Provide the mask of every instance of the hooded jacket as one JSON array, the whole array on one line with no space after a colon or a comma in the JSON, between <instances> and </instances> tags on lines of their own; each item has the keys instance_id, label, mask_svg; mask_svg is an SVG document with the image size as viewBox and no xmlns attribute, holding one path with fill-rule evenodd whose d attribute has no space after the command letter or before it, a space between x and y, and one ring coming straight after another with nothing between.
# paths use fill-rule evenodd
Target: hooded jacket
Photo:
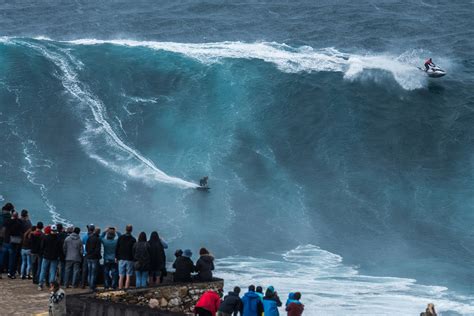
<instances>
[{"instance_id":1,"label":"hooded jacket","mask_svg":"<svg viewBox=\"0 0 474 316\"><path fill-rule=\"evenodd\" d=\"M150 257L149 246L147 242L145 241L139 241L141 242L136 242L133 246L133 255L135 262L135 270L140 271L149 271L150 267Z\"/></svg>"},{"instance_id":2,"label":"hooded jacket","mask_svg":"<svg viewBox=\"0 0 474 316\"><path fill-rule=\"evenodd\" d=\"M219 311L227 314L231 314L239 312L242 313L242 309L243 305L239 295L235 294L234 292L230 291L226 297L225 295L223 302L220 304Z\"/></svg>"},{"instance_id":3,"label":"hooded jacket","mask_svg":"<svg viewBox=\"0 0 474 316\"><path fill-rule=\"evenodd\" d=\"M273 286L269 286L266 291L265 296L263 299L264 313L267 316L279 316L278 306L282 306L282 303L278 296L275 292Z\"/></svg>"},{"instance_id":4,"label":"hooded jacket","mask_svg":"<svg viewBox=\"0 0 474 316\"><path fill-rule=\"evenodd\" d=\"M291 302L286 308L287 313L288 312L287 316L301 316L304 310L304 305L302 304L298 301L294 302Z\"/></svg>"},{"instance_id":5,"label":"hooded jacket","mask_svg":"<svg viewBox=\"0 0 474 316\"><path fill-rule=\"evenodd\" d=\"M174 282L192 282L191 273L195 271L195 267L192 261L189 257L183 256L181 256L177 258L173 264L173 268L177 269L176 270L174 274Z\"/></svg>"},{"instance_id":6,"label":"hooded jacket","mask_svg":"<svg viewBox=\"0 0 474 316\"><path fill-rule=\"evenodd\" d=\"M213 261L214 261L214 257L210 255L202 255L198 260L196 263L196 272L198 272L198 274L197 278L201 281L212 281L212 270L214 270L214 266Z\"/></svg>"},{"instance_id":7,"label":"hooded jacket","mask_svg":"<svg viewBox=\"0 0 474 316\"><path fill-rule=\"evenodd\" d=\"M104 250L103 252L104 256L104 261L107 262L114 262L115 260L116 251L118 240L119 236L120 238L120 233L117 232L114 236L114 238L108 238L112 236L113 235L109 235L109 233L103 232L101 235L101 240Z\"/></svg>"},{"instance_id":8,"label":"hooded jacket","mask_svg":"<svg viewBox=\"0 0 474 316\"><path fill-rule=\"evenodd\" d=\"M214 316L218 310L220 305L220 298L218 294L216 292L212 291L207 291L203 293L203 294L196 303L195 308L199 307L204 309L208 311Z\"/></svg>"},{"instance_id":9,"label":"hooded jacket","mask_svg":"<svg viewBox=\"0 0 474 316\"><path fill-rule=\"evenodd\" d=\"M122 235L118 238L115 258L116 256L117 260L121 260L134 261L133 252L133 245L135 244L136 240L131 234L127 233Z\"/></svg>"},{"instance_id":10,"label":"hooded jacket","mask_svg":"<svg viewBox=\"0 0 474 316\"><path fill-rule=\"evenodd\" d=\"M42 255L44 259L51 260L58 260L59 256L59 242L58 235L54 233L50 233L52 234L47 235L46 234L42 240Z\"/></svg>"},{"instance_id":11,"label":"hooded jacket","mask_svg":"<svg viewBox=\"0 0 474 316\"><path fill-rule=\"evenodd\" d=\"M65 239L63 246L63 251L65 255L65 261L81 262L83 253L83 246L82 241L79 235L75 233L73 233Z\"/></svg>"},{"instance_id":12,"label":"hooded jacket","mask_svg":"<svg viewBox=\"0 0 474 316\"><path fill-rule=\"evenodd\" d=\"M97 260L101 259L101 241L98 235L94 233L94 234L89 235L89 236L86 243L86 259L93 260Z\"/></svg>"},{"instance_id":13,"label":"hooded jacket","mask_svg":"<svg viewBox=\"0 0 474 316\"><path fill-rule=\"evenodd\" d=\"M259 296L254 292L253 291L249 291L242 297L243 307L243 311L242 316L261 316L263 312L263 305L261 301Z\"/></svg>"}]
</instances>

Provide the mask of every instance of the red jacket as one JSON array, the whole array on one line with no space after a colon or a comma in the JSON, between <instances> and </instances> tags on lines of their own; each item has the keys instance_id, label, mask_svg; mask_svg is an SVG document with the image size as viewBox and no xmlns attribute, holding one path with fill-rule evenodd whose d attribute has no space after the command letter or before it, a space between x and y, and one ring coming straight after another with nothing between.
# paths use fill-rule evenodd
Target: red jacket
<instances>
[{"instance_id":1,"label":"red jacket","mask_svg":"<svg viewBox=\"0 0 474 316\"><path fill-rule=\"evenodd\" d=\"M304 306L305 305L292 302L286 308L287 313L288 312L287 316L301 316L303 312L304 308Z\"/></svg>"},{"instance_id":2,"label":"red jacket","mask_svg":"<svg viewBox=\"0 0 474 316\"><path fill-rule=\"evenodd\" d=\"M200 307L205 309L212 313L213 316L215 315L219 308L220 304L220 298L218 294L216 292L212 291L206 291L200 298L196 304L195 307Z\"/></svg>"},{"instance_id":3,"label":"red jacket","mask_svg":"<svg viewBox=\"0 0 474 316\"><path fill-rule=\"evenodd\" d=\"M428 64L432 64L432 59L430 58L426 60L424 64L427 65Z\"/></svg>"}]
</instances>

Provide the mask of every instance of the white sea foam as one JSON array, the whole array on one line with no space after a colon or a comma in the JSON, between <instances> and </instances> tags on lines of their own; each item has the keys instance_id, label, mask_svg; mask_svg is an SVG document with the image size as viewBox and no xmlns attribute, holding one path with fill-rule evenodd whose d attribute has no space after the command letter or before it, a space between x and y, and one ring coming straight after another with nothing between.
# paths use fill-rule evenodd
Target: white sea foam
<instances>
[{"instance_id":1,"label":"white sea foam","mask_svg":"<svg viewBox=\"0 0 474 316\"><path fill-rule=\"evenodd\" d=\"M339 315L343 314L358 315L418 315L425 308L427 303L433 302L439 312L453 311L465 315L474 315L474 298L456 296L445 287L421 285L412 279L389 277L375 277L360 274L356 268L344 264L342 257L312 245L307 245L298 247L271 260L266 260L250 257L229 257L217 260L216 275L225 279L227 290L239 285L244 291L250 284L266 286L273 285L279 293L281 300L285 303L288 293L298 291L302 292L302 301L305 305L304 315ZM284 306L279 311L284 316Z\"/></svg>"},{"instance_id":2,"label":"white sea foam","mask_svg":"<svg viewBox=\"0 0 474 316\"><path fill-rule=\"evenodd\" d=\"M38 171L51 168L54 163L50 160L46 159L37 157L33 152L38 152L38 150L35 141L29 140L22 143L24 156L26 163L21 169L26 176L29 182L33 185L38 187L40 191L41 196L44 203L47 207L51 217L53 223L62 223L66 226L71 226L71 223L66 219L62 217L57 208L49 198L48 195L48 190L47 186L43 183L39 182L37 174Z\"/></svg>"},{"instance_id":3,"label":"white sea foam","mask_svg":"<svg viewBox=\"0 0 474 316\"><path fill-rule=\"evenodd\" d=\"M281 71L290 73L301 72L344 72L344 78L352 80L359 78L362 73L368 70L378 70L391 73L399 85L405 89L410 90L421 88L426 84L426 76L415 67L416 62L408 62L390 54L350 54L341 52L333 48L316 49L306 46L295 48L285 44L270 42L258 42L254 43L236 42L202 43L183 43L146 41L120 40L77 39L66 43L80 45L91 45L108 44L132 47L145 47L156 50L168 51L181 54L197 60L203 63L214 63L226 58L239 59L259 59L276 65ZM422 61L421 57L416 61Z\"/></svg>"},{"instance_id":4,"label":"white sea foam","mask_svg":"<svg viewBox=\"0 0 474 316\"><path fill-rule=\"evenodd\" d=\"M194 188L198 185L182 179L168 175L156 167L152 161L142 155L135 149L124 142L116 133L108 121L105 107L101 100L90 91L85 83L80 82L73 66L81 67L83 65L66 53L65 55L49 49L41 45L24 41L18 41L18 43L27 46L36 50L55 64L62 71L60 78L65 89L82 104L87 106L90 110L92 114L91 118L86 119L86 129L80 139L81 144L85 147L90 157L96 160L105 166L117 172L133 178L140 179L151 184L158 182L170 184L183 188Z\"/></svg>"}]
</instances>

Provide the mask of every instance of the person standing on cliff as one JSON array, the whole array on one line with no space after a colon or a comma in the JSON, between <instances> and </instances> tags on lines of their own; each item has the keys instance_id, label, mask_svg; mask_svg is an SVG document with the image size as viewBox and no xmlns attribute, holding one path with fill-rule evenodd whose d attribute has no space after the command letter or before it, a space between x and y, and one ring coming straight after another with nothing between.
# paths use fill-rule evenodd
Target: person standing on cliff
<instances>
[{"instance_id":1,"label":"person standing on cliff","mask_svg":"<svg viewBox=\"0 0 474 316\"><path fill-rule=\"evenodd\" d=\"M65 255L66 264L65 267L66 271L65 272L64 280L66 288L70 286L71 282L74 288L78 286L80 275L80 267L82 259L83 250L83 246L82 241L79 235L80 233L80 227L75 227L72 234L65 239L63 246L63 251ZM72 274L72 283L71 281L71 273Z\"/></svg>"},{"instance_id":2,"label":"person standing on cliff","mask_svg":"<svg viewBox=\"0 0 474 316\"><path fill-rule=\"evenodd\" d=\"M42 253L43 257L42 260L40 277L38 290L42 290L44 285L46 281L46 276L49 271L49 284L56 280L56 273L58 264L59 252L59 242L56 225L51 225L51 230L50 234L46 234L42 241Z\"/></svg>"},{"instance_id":3,"label":"person standing on cliff","mask_svg":"<svg viewBox=\"0 0 474 316\"><path fill-rule=\"evenodd\" d=\"M67 315L66 310L66 294L64 290L60 288L59 282L55 281L54 280L51 284L51 289L50 287L51 293L49 299L49 316L65 316Z\"/></svg>"},{"instance_id":4,"label":"person standing on cliff","mask_svg":"<svg viewBox=\"0 0 474 316\"><path fill-rule=\"evenodd\" d=\"M282 306L282 303L276 291L275 291L273 286L269 286L266 291L263 300L264 310L264 314L267 316L279 316L278 307Z\"/></svg>"},{"instance_id":5,"label":"person standing on cliff","mask_svg":"<svg viewBox=\"0 0 474 316\"><path fill-rule=\"evenodd\" d=\"M138 237L138 241L133 245L133 256L135 261L134 265L136 276L136 287L139 288L143 287L147 287L148 278L148 274L150 269L150 261L151 263L150 254L150 247L147 241L145 232L141 232Z\"/></svg>"},{"instance_id":6,"label":"person standing on cliff","mask_svg":"<svg viewBox=\"0 0 474 316\"><path fill-rule=\"evenodd\" d=\"M286 305L287 316L300 316L302 315L304 310L304 306L300 301L301 297L301 293L300 292L297 292L293 293L289 293L293 295L290 295Z\"/></svg>"},{"instance_id":7,"label":"person standing on cliff","mask_svg":"<svg viewBox=\"0 0 474 316\"><path fill-rule=\"evenodd\" d=\"M160 284L163 278L164 274L166 274L166 257L163 245L158 233L159 232L153 231L150 236L150 240L148 242L150 251L150 255L151 259L150 266L149 285L155 285Z\"/></svg>"},{"instance_id":8,"label":"person standing on cliff","mask_svg":"<svg viewBox=\"0 0 474 316\"><path fill-rule=\"evenodd\" d=\"M111 286L114 290L117 289L118 277L118 271L117 264L115 261L115 256L118 239L121 234L113 227L108 227L101 235L101 241L103 246L104 252L104 285L105 289L109 289Z\"/></svg>"},{"instance_id":9,"label":"person standing on cliff","mask_svg":"<svg viewBox=\"0 0 474 316\"><path fill-rule=\"evenodd\" d=\"M130 285L130 279L134 273L134 266L133 247L136 241L136 240L132 235L133 228L132 225L126 225L126 233L120 236L117 242L117 244L115 256L119 266L119 289L122 289L124 286L124 279L125 281L125 289L128 289Z\"/></svg>"},{"instance_id":10,"label":"person standing on cliff","mask_svg":"<svg viewBox=\"0 0 474 316\"><path fill-rule=\"evenodd\" d=\"M248 289L248 292L242 297L243 307L243 311L242 316L262 316L264 310L263 305L263 304L260 298L255 292L255 287L254 285L250 285Z\"/></svg>"},{"instance_id":11,"label":"person standing on cliff","mask_svg":"<svg viewBox=\"0 0 474 316\"><path fill-rule=\"evenodd\" d=\"M228 295L225 296L223 301L220 305L217 315L220 316L237 316L240 311L241 316L243 312L243 305L241 300L239 296L241 290L240 287L236 286L233 291L228 292Z\"/></svg>"},{"instance_id":12,"label":"person standing on cliff","mask_svg":"<svg viewBox=\"0 0 474 316\"><path fill-rule=\"evenodd\" d=\"M219 294L209 289L209 291L204 292L197 302L195 306L195 315L204 316L215 316L218 310L220 305L220 301L222 294L222 290L219 290Z\"/></svg>"},{"instance_id":13,"label":"person standing on cliff","mask_svg":"<svg viewBox=\"0 0 474 316\"><path fill-rule=\"evenodd\" d=\"M87 255L86 255L88 274L88 279L87 279L89 287L92 291L96 291L96 283L97 275L99 268L99 261L101 258L101 241L99 236L100 234L100 229L96 228L93 234L87 239L86 248Z\"/></svg>"},{"instance_id":14,"label":"person standing on cliff","mask_svg":"<svg viewBox=\"0 0 474 316\"><path fill-rule=\"evenodd\" d=\"M42 232L44 226L43 222L38 222L36 225L36 230L30 234L31 242L31 262L32 270L33 284L38 284L40 275L41 268L42 254L41 244L44 237L43 230Z\"/></svg>"}]
</instances>

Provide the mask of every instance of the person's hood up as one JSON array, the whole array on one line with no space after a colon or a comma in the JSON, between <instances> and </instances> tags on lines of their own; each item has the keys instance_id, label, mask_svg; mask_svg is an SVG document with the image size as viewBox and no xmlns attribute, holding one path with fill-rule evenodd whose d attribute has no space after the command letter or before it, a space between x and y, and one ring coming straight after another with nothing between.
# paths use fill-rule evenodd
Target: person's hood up
<instances>
[{"instance_id":1,"label":"person's hood up","mask_svg":"<svg viewBox=\"0 0 474 316\"><path fill-rule=\"evenodd\" d=\"M204 261L208 263L212 263L214 261L214 257L210 255L206 254L207 255L202 255L200 258Z\"/></svg>"}]
</instances>

